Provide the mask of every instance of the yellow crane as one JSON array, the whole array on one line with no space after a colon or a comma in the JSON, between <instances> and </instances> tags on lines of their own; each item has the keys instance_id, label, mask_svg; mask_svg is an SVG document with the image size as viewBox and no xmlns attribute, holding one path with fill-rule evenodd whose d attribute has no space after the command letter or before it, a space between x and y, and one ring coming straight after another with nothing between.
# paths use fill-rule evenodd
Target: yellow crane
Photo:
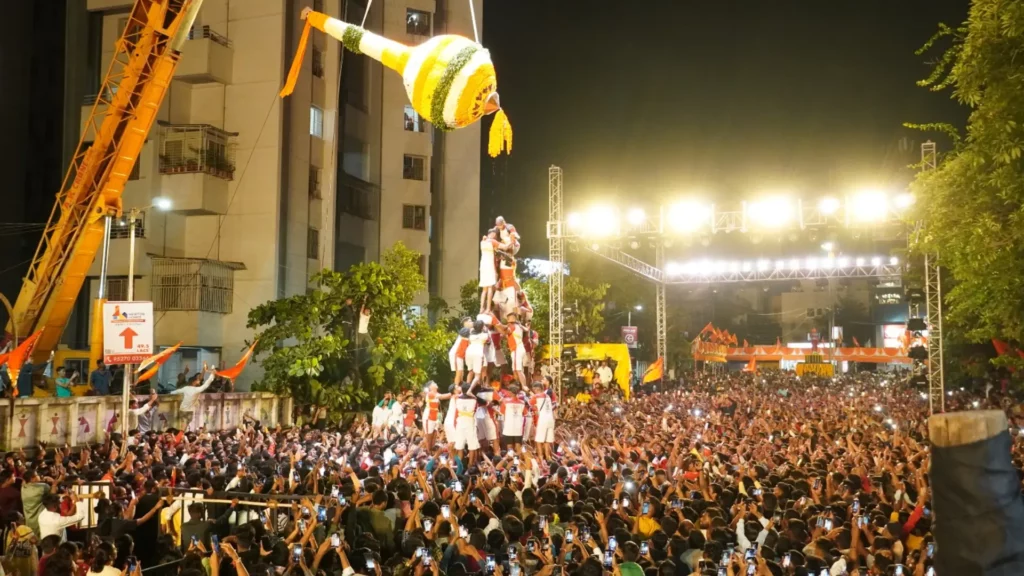
<instances>
[{"instance_id":1,"label":"yellow crane","mask_svg":"<svg viewBox=\"0 0 1024 576\"><path fill-rule=\"evenodd\" d=\"M45 362L57 346L89 269L104 239L107 216L121 216L124 185L132 171L171 83L184 44L203 0L136 0L105 77L43 234L13 309L13 315L6 327L8 337L25 337L43 328L32 355L33 363ZM90 368L102 355L102 299L93 303L91 333Z\"/></svg>"}]
</instances>

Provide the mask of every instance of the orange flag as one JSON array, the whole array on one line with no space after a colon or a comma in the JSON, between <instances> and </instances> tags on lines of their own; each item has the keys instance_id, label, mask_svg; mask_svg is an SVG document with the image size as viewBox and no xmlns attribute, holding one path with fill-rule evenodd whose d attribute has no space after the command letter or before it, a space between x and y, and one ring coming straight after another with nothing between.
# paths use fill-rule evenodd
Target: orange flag
<instances>
[{"instance_id":1,"label":"orange flag","mask_svg":"<svg viewBox=\"0 0 1024 576\"><path fill-rule=\"evenodd\" d=\"M253 343L235 366L226 370L220 371L215 371L215 375L231 380L236 379L241 373L247 364L251 357L258 340Z\"/></svg>"},{"instance_id":2,"label":"orange flag","mask_svg":"<svg viewBox=\"0 0 1024 576\"><path fill-rule=\"evenodd\" d=\"M16 349L9 353L7 360L7 365L8 375L12 384L13 397L17 397L17 381L24 363L29 357L36 342L42 333L42 328L22 342Z\"/></svg>"},{"instance_id":3,"label":"orange flag","mask_svg":"<svg viewBox=\"0 0 1024 576\"><path fill-rule=\"evenodd\" d=\"M749 346L748 342L745 338L743 341L743 346L744 348L748 348Z\"/></svg>"},{"instance_id":4,"label":"orange flag","mask_svg":"<svg viewBox=\"0 0 1024 576\"><path fill-rule=\"evenodd\" d=\"M180 340L177 344L158 353L148 358L141 363L139 365L136 370L136 374L146 371L154 364L158 367L167 361L172 354L184 343Z\"/></svg>"},{"instance_id":5,"label":"orange flag","mask_svg":"<svg viewBox=\"0 0 1024 576\"><path fill-rule=\"evenodd\" d=\"M853 337L852 339L855 346L855 347L860 348L861 346L861 345L856 337Z\"/></svg>"},{"instance_id":6,"label":"orange flag","mask_svg":"<svg viewBox=\"0 0 1024 576\"><path fill-rule=\"evenodd\" d=\"M654 381L662 379L664 371L664 365L663 358L659 357L644 373L642 381L645 384Z\"/></svg>"},{"instance_id":7,"label":"orange flag","mask_svg":"<svg viewBox=\"0 0 1024 576\"><path fill-rule=\"evenodd\" d=\"M145 372L137 377L136 385L141 383L151 378L158 373L160 368L160 364L152 366Z\"/></svg>"},{"instance_id":8,"label":"orange flag","mask_svg":"<svg viewBox=\"0 0 1024 576\"><path fill-rule=\"evenodd\" d=\"M756 359L752 356L747 365L742 371L747 372L756 373Z\"/></svg>"}]
</instances>

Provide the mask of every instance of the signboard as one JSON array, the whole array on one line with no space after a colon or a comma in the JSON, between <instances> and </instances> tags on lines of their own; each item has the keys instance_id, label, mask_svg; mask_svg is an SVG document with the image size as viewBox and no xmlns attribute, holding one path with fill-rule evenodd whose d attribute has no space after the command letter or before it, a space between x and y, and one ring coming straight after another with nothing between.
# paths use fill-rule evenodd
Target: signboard
<instances>
[{"instance_id":1,"label":"signboard","mask_svg":"<svg viewBox=\"0 0 1024 576\"><path fill-rule=\"evenodd\" d=\"M638 328L635 326L622 326L621 329L622 341L630 348L636 348L638 340Z\"/></svg>"},{"instance_id":2,"label":"signboard","mask_svg":"<svg viewBox=\"0 0 1024 576\"><path fill-rule=\"evenodd\" d=\"M103 306L103 343L105 364L137 364L153 355L153 327L154 319L152 302L138 301L134 302L105 302Z\"/></svg>"}]
</instances>

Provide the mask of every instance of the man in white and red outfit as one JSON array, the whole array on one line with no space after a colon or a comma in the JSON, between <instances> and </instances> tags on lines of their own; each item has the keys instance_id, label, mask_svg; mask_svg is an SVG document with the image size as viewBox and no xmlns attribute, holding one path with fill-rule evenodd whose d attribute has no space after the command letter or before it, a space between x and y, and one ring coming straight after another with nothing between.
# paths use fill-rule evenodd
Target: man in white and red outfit
<instances>
[{"instance_id":1,"label":"man in white and red outfit","mask_svg":"<svg viewBox=\"0 0 1024 576\"><path fill-rule=\"evenodd\" d=\"M512 449L518 452L521 446L525 429L526 411L526 404L519 393L519 387L514 384L507 389L509 393L502 396L501 401L501 413L503 417L502 430L502 438L506 449Z\"/></svg>"},{"instance_id":2,"label":"man in white and red outfit","mask_svg":"<svg viewBox=\"0 0 1024 576\"><path fill-rule=\"evenodd\" d=\"M498 319L492 312L487 312L478 316L477 320L481 321L489 331L489 337L487 341L484 345L484 358L485 366L491 365L499 368L507 363L501 345L501 335L505 332L505 328ZM480 378L480 382L487 382L490 371L485 367L484 376Z\"/></svg>"},{"instance_id":3,"label":"man in white and red outfit","mask_svg":"<svg viewBox=\"0 0 1024 576\"><path fill-rule=\"evenodd\" d=\"M553 457L551 448L554 438L554 428L555 422L553 400L544 390L544 385L540 382L532 383L533 393L530 401L531 407L535 415L535 433L534 437L538 456L544 462L550 461Z\"/></svg>"},{"instance_id":4,"label":"man in white and red outfit","mask_svg":"<svg viewBox=\"0 0 1024 576\"><path fill-rule=\"evenodd\" d=\"M436 435L441 423L439 419L440 405L441 400L450 398L452 394L438 394L438 385L432 381L427 386L425 403L426 405L423 414L425 439L424 437L424 448L429 449L433 447Z\"/></svg>"},{"instance_id":5,"label":"man in white and red outfit","mask_svg":"<svg viewBox=\"0 0 1024 576\"><path fill-rule=\"evenodd\" d=\"M460 385L464 377L466 351L469 345L469 335L474 321L469 317L464 317L462 321L462 328L458 331L458 335L449 352L450 368L455 374L455 382Z\"/></svg>"},{"instance_id":6,"label":"man in white and red outfit","mask_svg":"<svg viewBox=\"0 0 1024 576\"><path fill-rule=\"evenodd\" d=\"M480 447L477 434L477 429L474 418L477 405L477 398L470 394L471 386L464 382L461 386L461 394L455 401L455 419L454 423L455 433L453 444L454 450L460 452L469 448L469 468L474 467L477 453Z\"/></svg>"},{"instance_id":7,"label":"man in white and red outfit","mask_svg":"<svg viewBox=\"0 0 1024 576\"><path fill-rule=\"evenodd\" d=\"M526 332L523 327L518 323L516 314L512 313L507 316L507 324L504 331L507 335L507 340L511 358L511 363L512 369L522 388L526 388L527 384L526 375L524 369L528 355L525 343Z\"/></svg>"},{"instance_id":8,"label":"man in white and red outfit","mask_svg":"<svg viewBox=\"0 0 1024 576\"><path fill-rule=\"evenodd\" d=\"M515 226L506 222L502 216L498 216L495 222L495 226L499 233L499 237L501 244L507 245L510 252L513 256L518 253L520 246L520 236L516 230Z\"/></svg>"},{"instance_id":9,"label":"man in white and red outfit","mask_svg":"<svg viewBox=\"0 0 1024 576\"><path fill-rule=\"evenodd\" d=\"M500 453L500 446L498 440L498 430L495 420L495 416L492 404L493 404L495 394L492 389L482 385L476 395L478 399L478 403L475 414L477 429L479 443L490 442L495 454Z\"/></svg>"}]
</instances>

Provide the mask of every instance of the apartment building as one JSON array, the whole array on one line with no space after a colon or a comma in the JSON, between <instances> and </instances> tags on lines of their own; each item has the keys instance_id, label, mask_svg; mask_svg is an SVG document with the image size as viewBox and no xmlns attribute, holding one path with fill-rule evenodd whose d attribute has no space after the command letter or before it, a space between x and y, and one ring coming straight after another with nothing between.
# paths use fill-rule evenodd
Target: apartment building
<instances>
[{"instance_id":1,"label":"apartment building","mask_svg":"<svg viewBox=\"0 0 1024 576\"><path fill-rule=\"evenodd\" d=\"M245 325L250 308L269 300L306 291L310 275L323 268L341 269L377 257L398 240L420 253L430 289L420 300L435 294L455 302L460 285L475 274L479 206L480 126L450 134L436 133L408 107L400 77L362 56L343 54L341 43L314 32L295 93L285 100L277 97L303 27L299 14L305 6L354 21L363 21L366 0L205 0L182 54L174 80L124 194L125 217L114 222L110 240L107 298L120 300L128 294L129 208L139 208L134 276L135 298L153 300L157 318L155 338L158 348L183 341L183 350L164 366L158 380L172 382L183 366L222 365L235 363L253 334ZM81 134L90 130L86 122L133 2L129 0L68 0L64 148L69 155ZM440 0L376 0L365 21L368 29L412 45L436 33L473 34L468 3ZM88 346L89 302L98 295L100 261L97 257L62 343L80 349ZM255 366L237 384L244 390L260 373ZM482 17L482 0L477 0L477 18ZM169 211L156 208L169 199Z\"/></svg>"}]
</instances>

